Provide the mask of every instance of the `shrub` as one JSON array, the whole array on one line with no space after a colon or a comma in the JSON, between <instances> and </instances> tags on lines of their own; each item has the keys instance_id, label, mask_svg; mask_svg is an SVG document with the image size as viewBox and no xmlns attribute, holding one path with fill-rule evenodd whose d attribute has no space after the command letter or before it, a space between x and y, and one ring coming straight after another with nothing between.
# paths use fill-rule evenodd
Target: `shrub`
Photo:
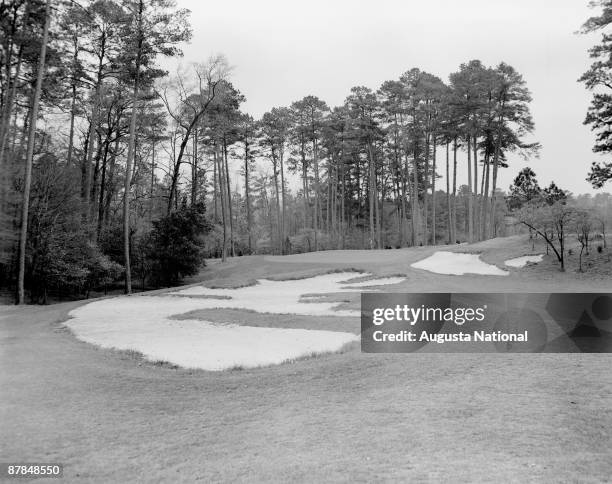
<instances>
[{"instance_id":1,"label":"shrub","mask_svg":"<svg viewBox=\"0 0 612 484\"><path fill-rule=\"evenodd\" d=\"M59 231L32 240L38 243L30 245L31 251L28 260L28 267L27 280L31 293L32 300L43 303L47 303L47 297L49 290L59 296L88 294L91 289L104 288L119 278L123 272L123 267L102 253L97 245L89 240L85 233Z\"/></svg>"},{"instance_id":2,"label":"shrub","mask_svg":"<svg viewBox=\"0 0 612 484\"><path fill-rule=\"evenodd\" d=\"M183 206L178 210L154 222L147 246L147 256L151 264L151 274L152 282L156 284L171 285L178 283L183 277L196 274L203 264L204 258L203 250L204 244L204 235L210 231L211 226L205 217L205 209L203 203L192 206Z\"/></svg>"},{"instance_id":3,"label":"shrub","mask_svg":"<svg viewBox=\"0 0 612 484\"><path fill-rule=\"evenodd\" d=\"M118 220L116 223L111 224L103 229L99 236L98 243L103 253L109 257L113 261L120 264L124 264L124 249L123 226Z\"/></svg>"},{"instance_id":4,"label":"shrub","mask_svg":"<svg viewBox=\"0 0 612 484\"><path fill-rule=\"evenodd\" d=\"M204 244L203 249L205 257L212 258L219 258L222 256L223 238L223 230L222 225L218 224L214 224L211 228L207 234Z\"/></svg>"},{"instance_id":5,"label":"shrub","mask_svg":"<svg viewBox=\"0 0 612 484\"><path fill-rule=\"evenodd\" d=\"M597 248L597 252L601 254L603 251L603 247L602 245L598 245Z\"/></svg>"},{"instance_id":6,"label":"shrub","mask_svg":"<svg viewBox=\"0 0 612 484\"><path fill-rule=\"evenodd\" d=\"M92 289L102 289L106 290L108 286L112 284L120 278L124 272L124 267L120 264L111 260L109 257L101 253L97 246L92 246L90 250L90 256L87 262L87 267L88 273L86 283L86 289L88 293Z\"/></svg>"},{"instance_id":7,"label":"shrub","mask_svg":"<svg viewBox=\"0 0 612 484\"><path fill-rule=\"evenodd\" d=\"M265 255L274 254L277 252L277 248L274 244L269 237L263 237L256 242L256 250L257 254L267 254Z\"/></svg>"},{"instance_id":8,"label":"shrub","mask_svg":"<svg viewBox=\"0 0 612 484\"><path fill-rule=\"evenodd\" d=\"M141 288L144 289L145 280L149 275L151 269L147 254L148 254L149 233L139 233L135 228L130 227L130 260L132 276L135 282L141 281ZM113 262L123 267L124 263L124 245L123 226L120 220L104 228L100 235L98 243L103 253ZM123 268L121 273L116 279L116 281L124 277Z\"/></svg>"},{"instance_id":9,"label":"shrub","mask_svg":"<svg viewBox=\"0 0 612 484\"><path fill-rule=\"evenodd\" d=\"M122 274L122 266L102 253L98 245L92 241L93 226L83 223L82 206L76 168L60 165L52 155L43 155L36 163L33 173L26 256L26 285L32 301L46 303L49 293L61 297L87 294L91 289L101 287L111 283Z\"/></svg>"},{"instance_id":10,"label":"shrub","mask_svg":"<svg viewBox=\"0 0 612 484\"><path fill-rule=\"evenodd\" d=\"M311 229L300 229L296 235L289 237L290 245L293 253L302 253L309 252L314 250L314 231Z\"/></svg>"},{"instance_id":11,"label":"shrub","mask_svg":"<svg viewBox=\"0 0 612 484\"><path fill-rule=\"evenodd\" d=\"M203 248L204 257L209 258L221 258L223 251L223 226L220 224L214 224L206 235ZM234 250L234 255L238 256L249 255L253 252L248 247L248 238L243 235L238 234L236 229L234 231L234 242L233 246ZM229 230L228 228L226 236L226 256L232 256L232 249Z\"/></svg>"}]
</instances>

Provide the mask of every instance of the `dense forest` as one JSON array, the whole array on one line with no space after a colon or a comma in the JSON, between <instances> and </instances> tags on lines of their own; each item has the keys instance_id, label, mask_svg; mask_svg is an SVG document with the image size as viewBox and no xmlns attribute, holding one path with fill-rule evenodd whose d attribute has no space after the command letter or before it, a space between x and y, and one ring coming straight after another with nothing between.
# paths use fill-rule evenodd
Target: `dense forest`
<instances>
[{"instance_id":1,"label":"dense forest","mask_svg":"<svg viewBox=\"0 0 612 484\"><path fill-rule=\"evenodd\" d=\"M531 197L519 178L508 198L499 185L499 170L508 168L508 153L537 157L539 144L527 141L535 128L530 112L531 95L521 74L504 62L489 67L477 60L466 61L445 81L416 67L376 88L353 86L342 105L332 106L312 94L283 107L273 107L258 120L241 109L246 99L232 82L230 63L220 54L168 73L159 66L161 58L181 56L181 45L190 40L189 13L168 0L84 0L80 1L0 0L0 285L17 294L18 301L46 301L48 296L86 295L123 284L126 291L175 283L198 270L204 258L266 253L282 254L330 249L387 248L476 241L505 234L508 210L520 210ZM545 201L551 205L570 196L552 184ZM607 165L593 165L593 183L605 183ZM609 198L602 197L595 205L609 207Z\"/></svg>"}]
</instances>

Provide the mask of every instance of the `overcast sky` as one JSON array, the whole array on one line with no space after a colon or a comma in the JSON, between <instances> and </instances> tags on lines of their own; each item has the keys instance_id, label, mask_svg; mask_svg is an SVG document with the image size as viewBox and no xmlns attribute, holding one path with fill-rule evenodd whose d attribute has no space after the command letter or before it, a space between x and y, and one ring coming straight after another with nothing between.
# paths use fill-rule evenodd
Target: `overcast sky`
<instances>
[{"instance_id":1,"label":"overcast sky","mask_svg":"<svg viewBox=\"0 0 612 484\"><path fill-rule=\"evenodd\" d=\"M541 158L525 161L517 157L511 158L511 167L502 174L500 187L505 190L521 167L532 166L542 186L553 180L560 186L575 193L596 193L585 180L590 164L599 157L592 153L593 135L582 123L591 96L577 80L590 64L587 49L599 40L600 34L580 35L574 34L585 20L596 12L588 7L588 0L323 0L296 1L290 0L229 0L213 2L193 0L178 0L179 6L192 10L193 40L184 49L183 63L204 61L211 54L224 53L233 67L232 82L248 99L242 108L257 118L274 106L286 106L306 95L316 95L332 106L342 104L352 86L363 85L376 90L383 81L397 78L408 69L416 67L448 80L448 75L464 62L478 58L486 65L494 66L503 61L512 65L523 75L533 96L532 112L536 126L534 138L542 144Z\"/></svg>"}]
</instances>

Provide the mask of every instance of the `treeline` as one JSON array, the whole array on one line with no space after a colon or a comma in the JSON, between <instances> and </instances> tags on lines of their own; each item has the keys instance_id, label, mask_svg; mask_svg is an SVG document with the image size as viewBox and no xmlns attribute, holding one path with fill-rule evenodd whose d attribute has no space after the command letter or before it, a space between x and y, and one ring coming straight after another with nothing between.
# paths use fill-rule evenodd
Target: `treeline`
<instances>
[{"instance_id":1,"label":"treeline","mask_svg":"<svg viewBox=\"0 0 612 484\"><path fill-rule=\"evenodd\" d=\"M222 55L183 68L171 76L159 67L159 57L180 55L180 45L191 37L188 14L168 0L96 0L86 1L0 0L0 174L1 231L0 268L4 287L15 287L22 303L27 287L35 298L43 300L48 290L77 294L110 286L123 278L126 292L131 292L133 275L142 287L173 282L196 271L203 257L264 253L284 253L337 248L381 248L480 240L502 234L506 204L498 183L499 169L507 167L507 153L536 154L539 145L524 141L534 128L529 110L530 94L520 74L506 63L491 68L475 60L460 66L446 81L415 68L375 89L354 86L342 106L331 107L315 96L307 96L289 106L274 108L256 120L240 108L246 99L230 81L231 69ZM188 262L176 272L181 256Z\"/></svg>"},{"instance_id":2,"label":"treeline","mask_svg":"<svg viewBox=\"0 0 612 484\"><path fill-rule=\"evenodd\" d=\"M313 250L319 250L319 230L332 239L331 248L342 248L354 228L361 229L367 237L367 248L382 248L387 246L424 245L461 240L476 241L495 235L498 225L498 170L506 166L506 153L517 150L529 155L537 151L539 145L524 143L524 137L534 129L529 110L530 95L521 76L511 67L503 63L495 68L484 67L479 61L471 61L452 74L448 85L438 78L418 69L409 70L397 80L385 82L377 91L364 87L354 87L342 106L331 108L317 97L308 96L285 107L272 109L258 122L250 120L249 130L238 131L236 140L238 145L256 142L272 166L273 195L277 213L278 249L284 251L283 242L286 238L286 214L279 208L285 206L284 174L286 169L300 176L303 211L291 215L300 219L305 231L312 229ZM440 208L436 184L441 172L446 175L444 202ZM456 211L465 200L468 208L461 221L467 225L465 232ZM467 173L468 182L465 187L457 187L457 173ZM396 225L395 235L389 231L389 225ZM245 131L251 138L245 140Z\"/></svg>"}]
</instances>

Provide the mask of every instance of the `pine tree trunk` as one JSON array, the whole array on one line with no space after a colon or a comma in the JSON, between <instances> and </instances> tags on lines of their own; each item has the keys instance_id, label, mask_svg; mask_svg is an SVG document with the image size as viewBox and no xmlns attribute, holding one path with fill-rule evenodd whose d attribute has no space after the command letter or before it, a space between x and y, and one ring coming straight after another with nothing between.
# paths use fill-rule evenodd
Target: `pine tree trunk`
<instances>
[{"instance_id":1,"label":"pine tree trunk","mask_svg":"<svg viewBox=\"0 0 612 484\"><path fill-rule=\"evenodd\" d=\"M198 131L197 126L194 130L192 144L193 142L192 151L192 166L191 201L191 205L194 206L197 202L198 180L198 160L197 139Z\"/></svg>"},{"instance_id":2,"label":"pine tree trunk","mask_svg":"<svg viewBox=\"0 0 612 484\"><path fill-rule=\"evenodd\" d=\"M26 155L26 160L24 182L19 248L18 291L18 304L25 304L25 264L27 240L30 195L34 146L37 120L43 78L45 72L46 54L51 18L51 1L47 0L45 8L45 20L37 73L37 78L32 107L32 120L30 125Z\"/></svg>"},{"instance_id":3,"label":"pine tree trunk","mask_svg":"<svg viewBox=\"0 0 612 484\"><path fill-rule=\"evenodd\" d=\"M334 247L338 249L337 214L338 205L337 200L337 193L339 180L338 179L338 162L336 162L331 168L333 175L333 180L331 194L331 204L330 204L332 212L331 215L331 226L332 238L334 242Z\"/></svg>"},{"instance_id":4,"label":"pine tree trunk","mask_svg":"<svg viewBox=\"0 0 612 484\"><path fill-rule=\"evenodd\" d=\"M275 193L275 206L277 225L277 231L278 243L277 248L279 253L283 254L283 244L281 222L280 199L279 188L279 184L278 180L279 170L277 164L277 156L276 151L273 147L272 150L273 172L273 177Z\"/></svg>"},{"instance_id":5,"label":"pine tree trunk","mask_svg":"<svg viewBox=\"0 0 612 484\"><path fill-rule=\"evenodd\" d=\"M450 177L449 154L449 143L450 142L446 141L446 187L447 215L448 237L448 243L451 244L453 234L452 233L452 219L451 204L450 181Z\"/></svg>"},{"instance_id":6,"label":"pine tree trunk","mask_svg":"<svg viewBox=\"0 0 612 484\"><path fill-rule=\"evenodd\" d=\"M252 252L252 227L251 210L250 201L249 178L249 144L248 139L245 134L245 157L244 166L245 188L245 198L246 206L247 224L248 246L250 255Z\"/></svg>"},{"instance_id":7,"label":"pine tree trunk","mask_svg":"<svg viewBox=\"0 0 612 484\"><path fill-rule=\"evenodd\" d=\"M223 142L223 155L225 175L225 180L227 193L228 215L229 219L230 235L230 242L231 256L234 257L235 255L235 251L233 231L233 224L231 187L230 180L228 161L228 153L226 140L224 137Z\"/></svg>"},{"instance_id":8,"label":"pine tree trunk","mask_svg":"<svg viewBox=\"0 0 612 484\"><path fill-rule=\"evenodd\" d=\"M71 94L72 92L71 100L70 117L69 142L67 156L67 165L70 166L72 162L73 149L74 143L74 129L76 113L77 88L76 77L76 69L78 62L78 38L75 34L73 38L74 55L73 53L73 77L71 85Z\"/></svg>"},{"instance_id":9,"label":"pine tree trunk","mask_svg":"<svg viewBox=\"0 0 612 484\"><path fill-rule=\"evenodd\" d=\"M406 158L406 167L404 175L401 179L402 179L402 193L401 197L402 207L402 222L401 247L403 247L406 245L407 233L407 205L406 201L408 196L408 188L407 190L408 183L407 156ZM401 165L401 160L399 162Z\"/></svg>"},{"instance_id":10,"label":"pine tree trunk","mask_svg":"<svg viewBox=\"0 0 612 484\"><path fill-rule=\"evenodd\" d=\"M457 138L455 135L453 142L453 191L452 198L453 202L452 213L452 238L451 243L454 244L457 242L457 199L456 195L457 183L457 148L458 150L457 142Z\"/></svg>"},{"instance_id":11,"label":"pine tree trunk","mask_svg":"<svg viewBox=\"0 0 612 484\"><path fill-rule=\"evenodd\" d=\"M430 134L427 134L425 141L425 161L424 165L423 188L423 241L424 245L429 245L429 230L428 226L429 208L428 200L429 178L429 157L430 145L431 141L430 138Z\"/></svg>"},{"instance_id":12,"label":"pine tree trunk","mask_svg":"<svg viewBox=\"0 0 612 484\"><path fill-rule=\"evenodd\" d=\"M496 143L494 154L493 169L493 176L491 196L490 213L490 218L489 237L494 237L495 233L496 215L496 199L497 177L499 160L500 146L500 139Z\"/></svg>"},{"instance_id":13,"label":"pine tree trunk","mask_svg":"<svg viewBox=\"0 0 612 484\"><path fill-rule=\"evenodd\" d=\"M330 235L330 224L331 208L330 204L331 200L331 194L332 184L330 166L333 161L333 155L328 162L328 168L327 170L328 176L326 203L326 218L325 216L326 224L326 232Z\"/></svg>"},{"instance_id":14,"label":"pine tree trunk","mask_svg":"<svg viewBox=\"0 0 612 484\"><path fill-rule=\"evenodd\" d=\"M85 221L88 222L91 216L92 180L92 165L94 149L94 140L96 137L96 131L98 127L98 122L101 100L101 95L100 91L102 83L102 76L104 65L104 54L100 55L95 86L94 88L92 109L91 114L91 119L89 127L89 133L88 137L89 141L87 150L85 154L85 164L83 190L83 216ZM101 48L102 54L105 50L106 44L106 38L103 34ZM139 40L138 50L141 50L142 40ZM136 55L140 57L140 51ZM137 63L140 63L138 59Z\"/></svg>"},{"instance_id":15,"label":"pine tree trunk","mask_svg":"<svg viewBox=\"0 0 612 484\"><path fill-rule=\"evenodd\" d=\"M109 135L105 141L104 146L104 152L102 162L102 169L99 192L97 212L97 219L96 240L99 239L102 227L102 223L104 214L104 197L106 185L107 160L110 142L110 132Z\"/></svg>"},{"instance_id":16,"label":"pine tree trunk","mask_svg":"<svg viewBox=\"0 0 612 484\"><path fill-rule=\"evenodd\" d=\"M92 176L92 167L94 147L95 132L97 121L98 104L95 100L92 109L90 127L88 138L88 145L84 161L84 175L82 192L83 196L83 216L86 221L89 217L90 203L92 190L91 189L92 184L91 180ZM99 97L95 93L94 98Z\"/></svg>"},{"instance_id":17,"label":"pine tree trunk","mask_svg":"<svg viewBox=\"0 0 612 484\"><path fill-rule=\"evenodd\" d=\"M90 210L89 217L90 221L95 222L94 217L97 213L97 209L96 204L100 187L98 180L100 176L100 163L104 156L105 151L109 148L107 144L110 134L108 133L104 142L102 142L101 136L98 136L97 144L98 146L94 160L95 160L91 191Z\"/></svg>"},{"instance_id":18,"label":"pine tree trunk","mask_svg":"<svg viewBox=\"0 0 612 484\"><path fill-rule=\"evenodd\" d=\"M123 210L123 228L124 250L125 274L125 294L132 294L130 255L130 194L132 167L135 158L136 124L140 83L140 69L143 39L142 25L143 21L142 16L144 7L143 2L145 0L140 0L138 6L138 41L136 55L135 73L136 71L132 100L132 108L126 166L124 185Z\"/></svg>"},{"instance_id":19,"label":"pine tree trunk","mask_svg":"<svg viewBox=\"0 0 612 484\"><path fill-rule=\"evenodd\" d=\"M415 141L414 156L413 174L412 203L412 229L413 233L412 236L413 246L416 246L418 242L418 211L419 207L418 198L418 158L417 145Z\"/></svg>"},{"instance_id":20,"label":"pine tree trunk","mask_svg":"<svg viewBox=\"0 0 612 484\"><path fill-rule=\"evenodd\" d=\"M436 140L434 134L433 139L433 144L432 167L432 223L431 221L432 244L436 246L436 194L435 190L436 182Z\"/></svg>"},{"instance_id":21,"label":"pine tree trunk","mask_svg":"<svg viewBox=\"0 0 612 484\"><path fill-rule=\"evenodd\" d=\"M376 168L375 166L374 181L375 194L376 210L376 221L377 243L377 249L384 249L382 237L382 226L384 226L384 204L385 192L383 186L381 189L380 198L378 195L378 182L376 172ZM382 180L382 174L381 177Z\"/></svg>"},{"instance_id":22,"label":"pine tree trunk","mask_svg":"<svg viewBox=\"0 0 612 484\"><path fill-rule=\"evenodd\" d=\"M473 138L473 154L474 176L473 183L474 193L473 216L473 220L474 236L476 240L480 240L481 219L476 217L479 209L478 179L478 154L477 137L476 134Z\"/></svg>"},{"instance_id":23,"label":"pine tree trunk","mask_svg":"<svg viewBox=\"0 0 612 484\"><path fill-rule=\"evenodd\" d=\"M152 150L151 173L150 184L149 201L148 220L150 225L152 223L154 204L155 182L155 177L156 163L155 156L156 152L155 151L156 146L155 137L155 133L152 143Z\"/></svg>"},{"instance_id":24,"label":"pine tree trunk","mask_svg":"<svg viewBox=\"0 0 612 484\"><path fill-rule=\"evenodd\" d=\"M374 249L375 245L376 236L375 232L374 217L375 206L376 202L375 189L374 190L375 181L374 166L372 154L371 143L368 143L368 164L369 162L368 171L368 189L369 211L369 225L370 231L369 246L370 250Z\"/></svg>"},{"instance_id":25,"label":"pine tree trunk","mask_svg":"<svg viewBox=\"0 0 612 484\"><path fill-rule=\"evenodd\" d=\"M308 229L308 209L309 205L308 184L307 164L305 152L305 142L302 138L300 148L302 163L302 175L303 193L304 215L304 230Z\"/></svg>"},{"instance_id":26,"label":"pine tree trunk","mask_svg":"<svg viewBox=\"0 0 612 484\"><path fill-rule=\"evenodd\" d=\"M483 199L481 205L482 233L482 238L484 239L488 238L488 213L489 191L490 165L490 154L486 152L485 156L484 179L484 186L482 191Z\"/></svg>"},{"instance_id":27,"label":"pine tree trunk","mask_svg":"<svg viewBox=\"0 0 612 484\"><path fill-rule=\"evenodd\" d=\"M286 219L286 191L284 173L284 152L282 148L279 153L280 172L281 178L281 200L282 204L281 223L281 246L283 249L283 254L287 253L287 247L285 241L287 236Z\"/></svg>"},{"instance_id":28,"label":"pine tree trunk","mask_svg":"<svg viewBox=\"0 0 612 484\"><path fill-rule=\"evenodd\" d=\"M217 147L215 147L214 156L214 160L217 165L217 169L219 182L219 189L220 201L222 217L223 235L222 256L222 262L226 262L227 252L227 225L226 221L225 198L225 191L224 182L225 178L223 173L223 169L222 154L220 156L218 153Z\"/></svg>"},{"instance_id":29,"label":"pine tree trunk","mask_svg":"<svg viewBox=\"0 0 612 484\"><path fill-rule=\"evenodd\" d=\"M214 149L213 174L213 189L214 211L214 217L216 223L219 219L218 200L218 181L219 179L217 171L217 166L218 164L216 160L216 151L217 149L215 145Z\"/></svg>"},{"instance_id":30,"label":"pine tree trunk","mask_svg":"<svg viewBox=\"0 0 612 484\"><path fill-rule=\"evenodd\" d=\"M313 162L314 176L315 178L314 183L315 187L314 188L315 192L314 197L314 214L313 218L314 224L314 248L315 252L318 251L318 239L319 217L319 179L318 158L318 154L316 138L315 139L313 135Z\"/></svg>"},{"instance_id":31,"label":"pine tree trunk","mask_svg":"<svg viewBox=\"0 0 612 484\"><path fill-rule=\"evenodd\" d=\"M341 249L345 249L346 227L345 200L346 188L346 183L345 166L343 160L342 165L342 172L341 197L340 218L341 242Z\"/></svg>"},{"instance_id":32,"label":"pine tree trunk","mask_svg":"<svg viewBox=\"0 0 612 484\"><path fill-rule=\"evenodd\" d=\"M106 191L106 195L104 205L104 213L103 222L104 226L108 226L110 217L110 207L111 203L115 190L114 185L115 185L114 181L115 173L116 161L119 148L119 136L115 140L114 148L111 157L109 166L108 179L108 187Z\"/></svg>"},{"instance_id":33,"label":"pine tree trunk","mask_svg":"<svg viewBox=\"0 0 612 484\"><path fill-rule=\"evenodd\" d=\"M471 153L471 136L468 135L467 138L468 145L467 146L467 151L468 157L467 161L468 167L468 214L467 218L468 222L468 240L470 243L474 241L473 206L473 193L472 176Z\"/></svg>"}]
</instances>

